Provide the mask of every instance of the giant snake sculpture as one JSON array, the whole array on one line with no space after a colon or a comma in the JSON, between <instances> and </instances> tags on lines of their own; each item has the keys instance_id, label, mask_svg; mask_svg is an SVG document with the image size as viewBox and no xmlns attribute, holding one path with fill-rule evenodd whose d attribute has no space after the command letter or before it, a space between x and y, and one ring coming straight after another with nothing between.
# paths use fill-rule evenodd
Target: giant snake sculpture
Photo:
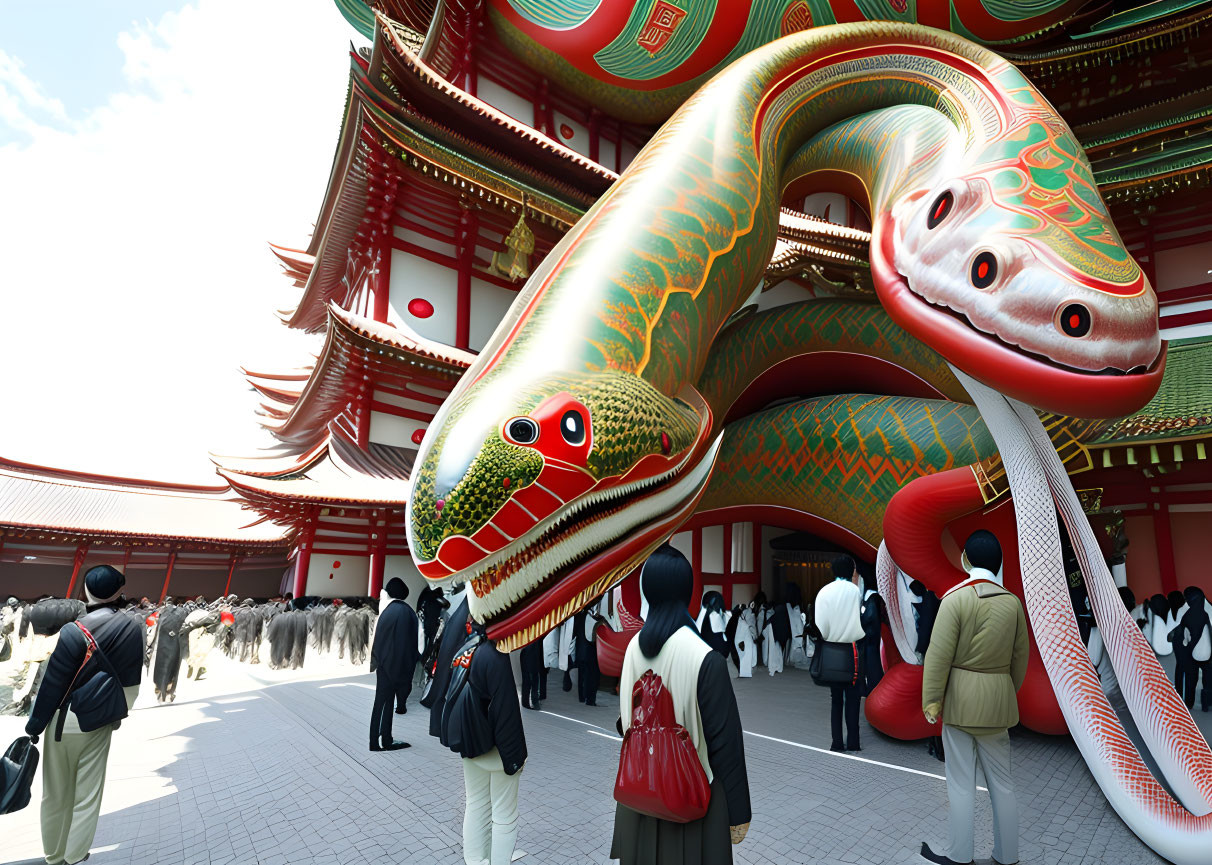
<instances>
[{"instance_id":1,"label":"giant snake sculpture","mask_svg":"<svg viewBox=\"0 0 1212 865\"><path fill-rule=\"evenodd\" d=\"M738 58L683 104L626 171L543 262L430 426L418 455L407 518L410 548L421 572L432 581L468 580L470 613L505 650L533 640L618 582L710 498L719 506L784 499L839 531L879 548L881 587L895 610L898 568L921 578L955 571L938 544L947 524L995 524L1017 572L1041 658L1067 725L1110 803L1142 840L1175 863L1205 862L1212 836L1212 755L1119 600L1056 449L1098 427L1068 416L1108 419L1138 409L1157 390L1164 362L1154 292L1116 234L1078 144L1063 121L1019 72L995 54L954 35L911 25L872 23L820 28L788 36ZM854 308L836 300L732 318L756 287L773 248L781 194L793 180L801 187L842 191L870 207L872 275L882 307ZM1152 776L1104 697L1077 632L1060 557L1056 510L1068 526L1111 657L1134 719L1166 786ZM882 527L864 523L836 496L813 494L846 483L813 449L830 428L835 436L878 437L887 444L868 501L887 508ZM823 395L754 414L781 386L787 395ZM1013 496L987 506L988 486L1004 475ZM846 393L883 383L902 395ZM896 645L904 649L903 625L892 615ZM745 485L733 463L765 482ZM871 337L901 329L912 339ZM929 447L912 429L929 429Z\"/></svg>"}]
</instances>

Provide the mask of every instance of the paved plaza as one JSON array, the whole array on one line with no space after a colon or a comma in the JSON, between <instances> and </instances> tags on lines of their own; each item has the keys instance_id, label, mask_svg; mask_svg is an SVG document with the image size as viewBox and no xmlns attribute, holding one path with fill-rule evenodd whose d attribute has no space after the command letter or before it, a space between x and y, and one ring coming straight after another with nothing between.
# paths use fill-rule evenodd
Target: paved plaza
<instances>
[{"instance_id":1,"label":"paved plaza","mask_svg":"<svg viewBox=\"0 0 1212 865\"><path fill-rule=\"evenodd\" d=\"M217 658L203 682L182 682L176 703L158 707L146 682L136 709L114 737L102 816L90 862L99 865L159 865L163 863L355 865L359 863L461 863L462 776L458 758L427 736L428 714L411 698L406 716L396 716L395 735L414 744L403 752L369 753L366 744L374 677L331 658L312 658L301 672L276 672ZM743 721L754 816L748 839L735 851L738 863L918 863L920 841L946 842L946 795L942 764L927 755L925 745L888 740L863 723L860 755L828 753L828 694L797 669L770 679L761 667L753 679L734 681ZM560 673L554 672L542 713L523 711L530 754L521 783L522 823L517 844L524 863L608 863L619 740L613 733L618 703L603 692L600 707L585 707L560 689ZM1102 796L1070 740L1014 731L1014 769L1021 811L1021 862L1041 865L1161 862L1122 825ZM0 863L41 863L37 804L0 819ZM977 861L988 863L992 841L988 799L982 795L977 805ZM19 735L23 720L0 716L0 741ZM1206 730L1209 715L1196 713Z\"/></svg>"}]
</instances>

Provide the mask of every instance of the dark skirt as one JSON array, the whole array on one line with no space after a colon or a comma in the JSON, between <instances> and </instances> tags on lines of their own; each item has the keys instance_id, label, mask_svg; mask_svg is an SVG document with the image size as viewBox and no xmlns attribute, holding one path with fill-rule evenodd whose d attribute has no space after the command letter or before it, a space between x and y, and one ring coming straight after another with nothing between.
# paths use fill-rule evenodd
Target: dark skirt
<instances>
[{"instance_id":1,"label":"dark skirt","mask_svg":"<svg viewBox=\"0 0 1212 865\"><path fill-rule=\"evenodd\" d=\"M622 805L616 805L616 817L610 858L621 860L622 865L732 865L733 861L728 812L724 789L717 777L711 783L711 797L707 814L700 820L682 824L665 821L636 812Z\"/></svg>"}]
</instances>

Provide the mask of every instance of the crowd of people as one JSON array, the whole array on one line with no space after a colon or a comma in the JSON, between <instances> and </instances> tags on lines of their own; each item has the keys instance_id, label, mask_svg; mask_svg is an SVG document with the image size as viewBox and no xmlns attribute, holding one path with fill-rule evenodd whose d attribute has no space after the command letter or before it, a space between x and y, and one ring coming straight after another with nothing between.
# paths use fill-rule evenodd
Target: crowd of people
<instances>
[{"instance_id":1,"label":"crowd of people","mask_svg":"<svg viewBox=\"0 0 1212 865\"><path fill-rule=\"evenodd\" d=\"M145 670L161 703L175 700L182 668L187 680L204 678L216 650L237 662L259 665L264 648L270 669L300 669L310 651L369 666L376 680L369 735L370 751L398 751L411 745L393 738L392 716L406 713L409 696L420 683L431 735L461 757L465 788L464 856L469 865L503 865L513 856L519 820L518 783L528 757L521 710L540 708L552 669L562 671L565 692L575 687L582 704L598 705L601 682L596 643L601 627L618 628L615 610L602 601L578 613L519 652L520 700L511 663L470 616L463 592L426 587L412 608L406 583L392 578L379 599L276 598L260 602L234 597L132 602L122 597L123 574L99 565L84 576L85 601L49 597L25 604L11 598L0 609L0 647L18 667L10 711L29 715L27 734L47 738L41 821L47 862L83 862L95 831L111 734L132 706ZM750 677L763 664L773 677L789 666L805 669L831 693L831 751L860 751L859 705L882 678L881 631L889 612L852 557L839 554L831 563L833 578L805 605L798 584L786 584L776 604L761 594L729 611L719 591L703 594L697 620L689 615L695 575L685 557L667 544L649 558L640 575L644 625L627 647L619 680L608 684L620 703L617 727L623 737L611 857L626 863L731 863L731 846L744 839L751 815L742 731L731 679ZM1009 728L1018 723L1016 695L1025 674L1029 644L1022 604L1001 585L1001 550L991 533L975 532L965 544L963 563L970 577L940 598L916 580L909 584L917 659L923 666L922 712L940 733L931 739L930 752L945 762L951 811L949 851L944 855L923 843L921 857L942 864L972 861L976 765L981 765L994 807L994 861L1016 861L1018 816L1010 765ZM1212 666L1212 606L1197 587L1153 598L1138 606L1126 587L1120 596L1159 655L1175 655L1175 686L1189 707L1209 708L1208 673ZM681 795L664 811L659 786L636 793L644 774L633 765L661 734L661 726L682 728L683 761L665 745L659 775L672 775L680 789L699 789L699 807ZM1083 639L1114 706L1119 688L1079 580L1073 580L1073 601Z\"/></svg>"}]
</instances>

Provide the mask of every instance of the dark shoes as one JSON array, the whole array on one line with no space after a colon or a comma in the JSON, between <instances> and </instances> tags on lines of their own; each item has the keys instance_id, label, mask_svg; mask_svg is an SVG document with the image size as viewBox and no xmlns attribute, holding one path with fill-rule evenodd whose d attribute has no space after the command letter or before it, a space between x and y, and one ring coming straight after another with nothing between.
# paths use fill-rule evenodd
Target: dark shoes
<instances>
[{"instance_id":1,"label":"dark shoes","mask_svg":"<svg viewBox=\"0 0 1212 865\"><path fill-rule=\"evenodd\" d=\"M928 844L923 842L919 855L923 858L938 865L972 865L971 860L967 863L958 863L946 856L932 851Z\"/></svg>"},{"instance_id":2,"label":"dark shoes","mask_svg":"<svg viewBox=\"0 0 1212 865\"><path fill-rule=\"evenodd\" d=\"M845 750L849 752L858 752L862 751L861 746L857 745L851 746L847 746Z\"/></svg>"},{"instance_id":3,"label":"dark shoes","mask_svg":"<svg viewBox=\"0 0 1212 865\"><path fill-rule=\"evenodd\" d=\"M399 715L403 715L407 713L407 709L406 705L399 705L395 710L395 714Z\"/></svg>"},{"instance_id":4,"label":"dark shoes","mask_svg":"<svg viewBox=\"0 0 1212 865\"><path fill-rule=\"evenodd\" d=\"M381 745L371 744L369 749L373 752L386 751L393 751L405 749L411 747L410 744L411 743L395 740L389 744Z\"/></svg>"},{"instance_id":5,"label":"dark shoes","mask_svg":"<svg viewBox=\"0 0 1212 865\"><path fill-rule=\"evenodd\" d=\"M844 752L845 748L839 743L833 743L830 748L830 752Z\"/></svg>"}]
</instances>

